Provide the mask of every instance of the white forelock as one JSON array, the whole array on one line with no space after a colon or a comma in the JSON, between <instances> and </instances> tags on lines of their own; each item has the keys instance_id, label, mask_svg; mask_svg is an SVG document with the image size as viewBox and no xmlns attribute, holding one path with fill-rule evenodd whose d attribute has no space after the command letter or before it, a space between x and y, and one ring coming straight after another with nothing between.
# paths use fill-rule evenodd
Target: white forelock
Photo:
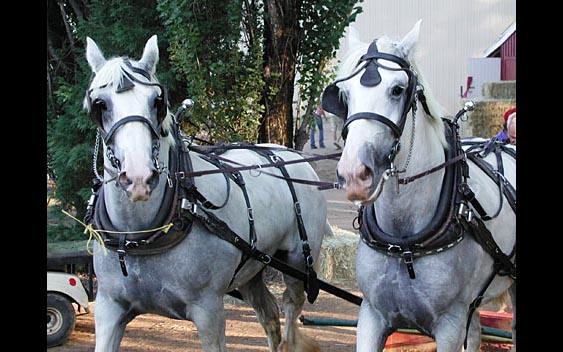
<instances>
[{"instance_id":1,"label":"white forelock","mask_svg":"<svg viewBox=\"0 0 563 352\"><path fill-rule=\"evenodd\" d=\"M110 59L100 68L91 81L88 92L92 101L101 94L101 92L107 89L116 89L120 84L125 76L124 71L142 81L146 81L146 78L132 71L121 56ZM168 131L171 131L172 125L172 115L168 108L167 115L162 124L163 128ZM171 133L169 133L167 138L170 145L174 145L174 139ZM88 99L85 97L83 105L86 110L90 111L90 107L88 103ZM157 78L152 73L150 83L159 83ZM129 59L130 63L135 67L138 66L137 61Z\"/></svg>"}]
</instances>

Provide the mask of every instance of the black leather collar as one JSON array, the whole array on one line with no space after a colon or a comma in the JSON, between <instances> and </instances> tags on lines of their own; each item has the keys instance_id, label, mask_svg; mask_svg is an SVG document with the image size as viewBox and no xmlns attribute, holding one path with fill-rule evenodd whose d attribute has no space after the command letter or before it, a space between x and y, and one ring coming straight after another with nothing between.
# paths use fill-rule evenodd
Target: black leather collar
<instances>
[{"instance_id":1,"label":"black leather collar","mask_svg":"<svg viewBox=\"0 0 563 352\"><path fill-rule=\"evenodd\" d=\"M456 204L459 203L459 194L456 190L458 185L461 181L461 170L460 163L455 163L445 168L444 179L437 208L431 222L421 231L416 234L400 235L391 235L382 230L378 225L373 205L363 206L359 213L361 239L372 248L394 256L402 256L404 251L411 251L415 257L435 253L459 243L464 235L462 228L455 219ZM453 128L448 121L444 119L446 138L450 146L445 152L446 160L453 158L459 153Z\"/></svg>"},{"instance_id":2,"label":"black leather collar","mask_svg":"<svg viewBox=\"0 0 563 352\"><path fill-rule=\"evenodd\" d=\"M192 224L184 217L180 216L178 209L178 182L173 180L173 187L166 186L165 194L157 215L148 228L158 228L170 223L174 224L168 231L160 230L144 233L136 233L126 234L125 241L125 246L127 254L138 255L145 255L163 253L182 241L189 234ZM119 232L119 230L115 228L108 216L103 197L104 195L103 186L99 190L98 199L95 205L95 210L93 218L94 229ZM120 244L120 235L103 231L100 231L102 237L107 248L117 251ZM171 148L170 155L169 171L172 175L179 169L184 167L179 156L179 151L180 147ZM181 140L176 143L183 143Z\"/></svg>"}]
</instances>

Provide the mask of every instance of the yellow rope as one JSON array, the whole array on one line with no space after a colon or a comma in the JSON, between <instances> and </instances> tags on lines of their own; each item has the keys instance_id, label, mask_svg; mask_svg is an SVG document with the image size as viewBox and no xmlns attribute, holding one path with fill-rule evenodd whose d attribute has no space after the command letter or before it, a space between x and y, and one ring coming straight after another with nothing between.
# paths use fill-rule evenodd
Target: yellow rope
<instances>
[{"instance_id":1,"label":"yellow rope","mask_svg":"<svg viewBox=\"0 0 563 352\"><path fill-rule=\"evenodd\" d=\"M107 255L107 250L104 243L102 238L99 232L103 232L117 234L125 234L143 233L152 232L160 230L163 230L164 233L168 233L168 232L173 225L172 223L167 224L157 228L149 230L129 231L118 231L102 230L98 230L94 229L92 224L87 225L81 221L64 210L61 210L64 214L70 217L79 223L85 228L84 233L88 233L89 237L87 242L86 249L90 255L95 255L90 249L90 245L93 238L98 241L105 255Z\"/></svg>"}]
</instances>

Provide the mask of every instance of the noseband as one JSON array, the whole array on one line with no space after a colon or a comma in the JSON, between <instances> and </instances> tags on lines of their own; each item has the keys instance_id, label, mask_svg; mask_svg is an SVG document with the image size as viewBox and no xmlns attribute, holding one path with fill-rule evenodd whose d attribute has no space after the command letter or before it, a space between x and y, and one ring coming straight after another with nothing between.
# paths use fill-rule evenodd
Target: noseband
<instances>
[{"instance_id":1,"label":"noseband","mask_svg":"<svg viewBox=\"0 0 563 352\"><path fill-rule=\"evenodd\" d=\"M160 144L160 136L166 137L168 132L163 129L162 123L167 114L167 105L168 103L166 87L160 83L148 82L144 82L138 79L129 72L122 70L124 76L116 90L118 94L134 88L136 82L137 83L148 86L156 86L160 88L161 93L156 99L155 103L157 111L157 127L151 121L145 117L140 115L130 115L123 118L118 121L106 132L103 125L101 107L99 106L100 102L97 100L92 101L90 95L94 88L87 89L86 97L90 111L90 116L92 120L98 127L98 134L97 139L101 135L106 146L106 154L113 167L118 170L119 175L121 171L121 163L114 153L112 146L114 136L118 129L131 122L140 122L146 125L151 133L152 145L152 157L155 168L160 173L161 169L158 163ZM150 81L151 77L149 73L144 69L133 66L127 57L121 58L130 70L141 75L145 78ZM98 89L105 88L107 84L98 87Z\"/></svg>"},{"instance_id":2,"label":"noseband","mask_svg":"<svg viewBox=\"0 0 563 352\"><path fill-rule=\"evenodd\" d=\"M359 68L349 76L337 80L325 88L322 98L322 103L323 109L340 117L346 120L343 126L342 133L343 140L346 140L349 126L352 122L362 119L377 121L387 126L392 132L395 138L395 142L388 157L392 163L400 147L399 141L403 131L408 113L412 109L416 111L416 90L418 83L417 76L408 62L398 56L378 51L376 41L373 41L370 45L366 54L363 55L358 62ZM371 112L359 112L347 117L348 110L346 103L340 100L339 93L340 88L336 84L340 82L348 80L357 75L363 70L365 70L360 79L360 83L364 86L370 87L377 86L381 81L380 68L393 71L403 71L407 74L409 83L406 90L407 98L404 104L401 117L397 125L388 118L379 114ZM401 68L395 68L383 65L378 60L380 59L387 60L398 64Z\"/></svg>"}]
</instances>

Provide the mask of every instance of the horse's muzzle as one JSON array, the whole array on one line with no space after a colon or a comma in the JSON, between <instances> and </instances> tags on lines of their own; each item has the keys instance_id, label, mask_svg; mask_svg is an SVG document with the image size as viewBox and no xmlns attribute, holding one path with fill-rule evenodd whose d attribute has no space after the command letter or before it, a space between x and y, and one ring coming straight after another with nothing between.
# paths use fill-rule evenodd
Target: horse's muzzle
<instances>
[{"instance_id":1,"label":"horse's muzzle","mask_svg":"<svg viewBox=\"0 0 563 352\"><path fill-rule=\"evenodd\" d=\"M347 174L339 179L344 181L344 182L348 200L355 202L361 202L363 203L369 201L373 191L373 185L374 175L373 170L366 165L362 164L350 173Z\"/></svg>"},{"instance_id":2,"label":"horse's muzzle","mask_svg":"<svg viewBox=\"0 0 563 352\"><path fill-rule=\"evenodd\" d=\"M157 186L159 182L159 174L157 170L153 169L148 177L143 177L135 176L129 177L126 171L121 172L118 178L118 186L122 188L126 193L132 202L143 201L147 201L149 198L152 192Z\"/></svg>"}]
</instances>

